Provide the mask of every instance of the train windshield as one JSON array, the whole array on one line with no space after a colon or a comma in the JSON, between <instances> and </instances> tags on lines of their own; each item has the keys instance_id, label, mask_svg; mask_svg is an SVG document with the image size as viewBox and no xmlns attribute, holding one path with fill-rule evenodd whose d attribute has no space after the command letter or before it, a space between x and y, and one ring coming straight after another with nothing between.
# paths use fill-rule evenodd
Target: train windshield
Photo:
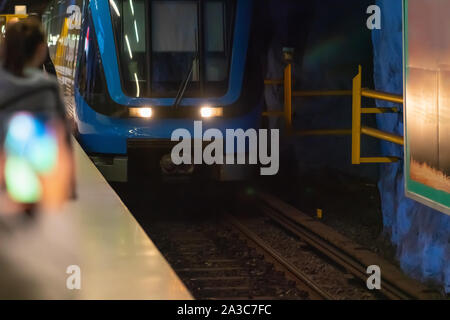
<instances>
[{"instance_id":1,"label":"train windshield","mask_svg":"<svg viewBox=\"0 0 450 320\"><path fill-rule=\"evenodd\" d=\"M125 93L130 96L143 97L174 97L177 93L181 84L186 78L192 69L189 85L185 93L184 97L211 97L220 96L226 93L228 86L229 69L231 53L233 26L234 0L198 0L194 1L182 0L110 0L110 8L119 60L123 88Z\"/></svg>"}]
</instances>

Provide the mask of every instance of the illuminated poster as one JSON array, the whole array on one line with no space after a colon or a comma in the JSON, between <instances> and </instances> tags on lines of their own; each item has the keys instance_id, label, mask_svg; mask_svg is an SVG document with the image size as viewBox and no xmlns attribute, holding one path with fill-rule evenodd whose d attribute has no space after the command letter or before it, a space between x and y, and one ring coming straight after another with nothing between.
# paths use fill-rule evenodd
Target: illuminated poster
<instances>
[{"instance_id":1,"label":"illuminated poster","mask_svg":"<svg viewBox=\"0 0 450 320\"><path fill-rule=\"evenodd\" d=\"M407 196L426 204L450 215L450 21L449 17L450 9L450 0L404 0L404 49L405 83L405 175Z\"/></svg>"}]
</instances>

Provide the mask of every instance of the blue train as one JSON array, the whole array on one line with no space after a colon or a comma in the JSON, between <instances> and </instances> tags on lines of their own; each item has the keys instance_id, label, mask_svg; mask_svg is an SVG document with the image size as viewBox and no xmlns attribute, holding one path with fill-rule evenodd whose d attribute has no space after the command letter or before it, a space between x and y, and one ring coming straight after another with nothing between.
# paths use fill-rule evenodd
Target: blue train
<instances>
[{"instance_id":1,"label":"blue train","mask_svg":"<svg viewBox=\"0 0 450 320\"><path fill-rule=\"evenodd\" d=\"M123 181L138 167L137 175L158 170L165 155L169 154L174 142L170 141L172 132L179 128L185 128L193 134L194 120L203 120L203 129L216 128L220 130L259 128L262 108L263 79L258 62L254 58L258 56L252 24L253 0L52 0L42 19L47 32L50 54L67 98L68 112L72 119L80 143L108 180ZM246 175L244 166L217 165L205 171L220 180L234 180Z\"/></svg>"}]
</instances>

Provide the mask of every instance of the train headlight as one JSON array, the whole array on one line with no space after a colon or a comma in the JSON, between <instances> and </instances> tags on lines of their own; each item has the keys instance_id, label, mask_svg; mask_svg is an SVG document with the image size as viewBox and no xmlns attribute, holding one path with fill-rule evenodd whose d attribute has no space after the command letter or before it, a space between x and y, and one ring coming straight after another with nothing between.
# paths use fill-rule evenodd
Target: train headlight
<instances>
[{"instance_id":1,"label":"train headlight","mask_svg":"<svg viewBox=\"0 0 450 320\"><path fill-rule=\"evenodd\" d=\"M223 115L223 109L221 108L216 108L205 106L200 109L200 111L201 117L205 118L218 117Z\"/></svg>"},{"instance_id":2,"label":"train headlight","mask_svg":"<svg viewBox=\"0 0 450 320\"><path fill-rule=\"evenodd\" d=\"M147 118L151 118L153 114L153 112L152 108L148 107L142 107L140 108L131 108L129 109L129 113L131 117Z\"/></svg>"}]
</instances>

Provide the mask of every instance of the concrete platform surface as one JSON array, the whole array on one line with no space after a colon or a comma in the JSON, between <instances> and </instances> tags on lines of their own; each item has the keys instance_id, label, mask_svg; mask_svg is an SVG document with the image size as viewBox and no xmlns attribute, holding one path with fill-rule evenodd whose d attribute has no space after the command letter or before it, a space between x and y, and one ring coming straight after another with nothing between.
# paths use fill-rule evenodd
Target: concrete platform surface
<instances>
[{"instance_id":1,"label":"concrete platform surface","mask_svg":"<svg viewBox=\"0 0 450 320\"><path fill-rule=\"evenodd\" d=\"M190 294L158 250L116 194L103 178L76 141L74 141L77 183L77 200L68 203L62 211L55 214L39 214L35 219L25 222L3 220L0 224L0 299L193 299ZM82 287L76 290L77 283Z\"/></svg>"}]
</instances>

